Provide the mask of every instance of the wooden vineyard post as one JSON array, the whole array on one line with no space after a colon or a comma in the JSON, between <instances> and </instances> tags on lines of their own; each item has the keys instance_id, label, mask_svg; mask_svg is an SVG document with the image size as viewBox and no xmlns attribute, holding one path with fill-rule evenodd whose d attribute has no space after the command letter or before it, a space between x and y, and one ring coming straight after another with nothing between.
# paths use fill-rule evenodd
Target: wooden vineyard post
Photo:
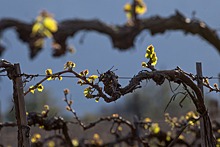
<instances>
[{"instance_id":1,"label":"wooden vineyard post","mask_svg":"<svg viewBox=\"0 0 220 147\"><path fill-rule=\"evenodd\" d=\"M200 120L200 124L201 140L201 147L216 147L216 141L215 137L213 133L211 121L209 117L208 111L206 109L205 112L202 112ZM198 98L201 104L205 106L204 102L204 98L203 81L202 66L201 62L197 62L196 64L197 78L197 82L199 89L200 87L201 93L201 97L198 97Z\"/></svg>"},{"instance_id":2,"label":"wooden vineyard post","mask_svg":"<svg viewBox=\"0 0 220 147\"><path fill-rule=\"evenodd\" d=\"M18 147L30 147L30 146L29 128L27 122L25 106L23 86L21 74L20 67L21 66L17 63L18 64L14 64L14 70L11 71L16 73L10 73L15 76L12 76L13 86L13 96L15 108L15 112L18 128Z\"/></svg>"},{"instance_id":3,"label":"wooden vineyard post","mask_svg":"<svg viewBox=\"0 0 220 147\"><path fill-rule=\"evenodd\" d=\"M197 84L201 91L203 97L202 100L204 97L203 83L202 79L203 75L202 74L202 66L201 62L196 62L196 66L197 78ZM207 144L206 139L204 139L206 135L204 129L204 121L201 117L200 121L200 125L201 141L201 147L207 147Z\"/></svg>"}]
</instances>

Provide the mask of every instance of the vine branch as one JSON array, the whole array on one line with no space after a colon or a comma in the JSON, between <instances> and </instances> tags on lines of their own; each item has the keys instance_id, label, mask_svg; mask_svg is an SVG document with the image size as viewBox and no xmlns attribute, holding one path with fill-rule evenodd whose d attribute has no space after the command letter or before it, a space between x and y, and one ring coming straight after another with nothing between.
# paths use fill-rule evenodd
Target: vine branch
<instances>
[{"instance_id":1,"label":"vine branch","mask_svg":"<svg viewBox=\"0 0 220 147\"><path fill-rule=\"evenodd\" d=\"M179 30L184 32L185 34L189 33L193 35L197 35L215 47L217 52L220 53L220 40L218 35L215 29L210 28L208 25L196 18L191 19L186 17L177 10L176 13L168 17L154 16L148 18L138 19L134 25L132 26L127 25L126 23L122 25L110 25L97 19L90 20L74 19L70 20L66 20L59 22L58 27L59 28L57 32L53 33L53 39L57 46L52 46L53 50L53 56L58 57L64 55L68 51L67 38L70 37L74 37L75 34L80 31L94 31L106 35L111 39L113 47L121 51L125 51L129 49L134 46L135 39L141 32L145 30L149 30L151 35L162 34L168 31L175 30L175 31ZM44 38L40 36L31 36L33 23L29 23L19 20L12 18L5 19L0 19L0 34L7 29L14 28L18 35L20 40L28 44L30 52L30 58L34 58L41 50L43 46L36 46L36 41ZM0 54L5 50L2 48Z\"/></svg>"}]
</instances>

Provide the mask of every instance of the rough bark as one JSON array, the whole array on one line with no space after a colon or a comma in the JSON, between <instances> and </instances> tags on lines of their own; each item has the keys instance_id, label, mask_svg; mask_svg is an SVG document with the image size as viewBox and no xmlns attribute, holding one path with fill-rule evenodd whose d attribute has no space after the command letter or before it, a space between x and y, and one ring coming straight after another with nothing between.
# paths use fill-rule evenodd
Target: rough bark
<instances>
[{"instance_id":1,"label":"rough bark","mask_svg":"<svg viewBox=\"0 0 220 147\"><path fill-rule=\"evenodd\" d=\"M220 54L220 40L216 30L212 29L205 23L196 18L190 19L186 17L182 14L176 10L176 13L168 17L153 16L148 18L139 19L133 26L130 26L126 23L122 25L110 25L106 23L96 19L92 20L85 20L79 19L65 20L58 23L59 28L57 32L53 34L53 38L54 42L58 44L58 48L57 46L53 48L53 56L59 57L60 56L65 55L68 49L67 40L68 37L74 37L75 34L80 31L94 31L106 35L111 39L113 47L121 51L125 51L130 49L134 44L136 37L144 30L148 30L152 36L158 34L162 34L168 31L181 31L187 34L197 35L215 47L216 51ZM40 36L31 36L31 33L33 22L31 23L24 22L20 20L7 18L8 19L0 19L0 33L7 29L12 28L18 33L19 39L25 42L29 45L30 53L30 58L33 58L41 51L42 47L37 47L34 45L37 40L43 38ZM4 50L1 46L0 55Z\"/></svg>"}]
</instances>

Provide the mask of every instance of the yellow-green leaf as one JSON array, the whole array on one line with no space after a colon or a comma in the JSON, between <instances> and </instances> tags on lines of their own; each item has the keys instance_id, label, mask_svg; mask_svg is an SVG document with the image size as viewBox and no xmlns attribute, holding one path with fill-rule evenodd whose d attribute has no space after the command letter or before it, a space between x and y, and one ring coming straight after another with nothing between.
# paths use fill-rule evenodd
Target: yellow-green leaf
<instances>
[{"instance_id":1,"label":"yellow-green leaf","mask_svg":"<svg viewBox=\"0 0 220 147\"><path fill-rule=\"evenodd\" d=\"M147 11L147 7L145 3L144 4L143 0L136 0L137 5L136 6L135 10L136 14L142 15ZM132 17L132 12L133 14L132 9L132 5L130 3L126 3L124 6L124 10L126 14L126 17L129 19L133 18Z\"/></svg>"},{"instance_id":2,"label":"yellow-green leaf","mask_svg":"<svg viewBox=\"0 0 220 147\"><path fill-rule=\"evenodd\" d=\"M136 0L137 4L136 9L135 7L136 14L138 14L143 15L147 10L147 8L144 2L142 1L144 0Z\"/></svg>"},{"instance_id":3,"label":"yellow-green leaf","mask_svg":"<svg viewBox=\"0 0 220 147\"><path fill-rule=\"evenodd\" d=\"M124 6L124 11L127 12L131 11L132 9L132 7L130 3L126 3Z\"/></svg>"},{"instance_id":4,"label":"yellow-green leaf","mask_svg":"<svg viewBox=\"0 0 220 147\"><path fill-rule=\"evenodd\" d=\"M39 31L43 29L43 27L42 23L37 22L35 23L34 24L32 28L32 34L34 34L34 35L38 33Z\"/></svg>"},{"instance_id":5,"label":"yellow-green leaf","mask_svg":"<svg viewBox=\"0 0 220 147\"><path fill-rule=\"evenodd\" d=\"M64 78L63 77L59 75L58 78L60 81Z\"/></svg>"},{"instance_id":6,"label":"yellow-green leaf","mask_svg":"<svg viewBox=\"0 0 220 147\"><path fill-rule=\"evenodd\" d=\"M45 17L43 21L43 24L49 31L54 33L55 32L58 30L57 23L52 17Z\"/></svg>"},{"instance_id":7,"label":"yellow-green leaf","mask_svg":"<svg viewBox=\"0 0 220 147\"><path fill-rule=\"evenodd\" d=\"M147 68L148 67L146 62L142 62L141 66L142 64L142 68L143 67Z\"/></svg>"},{"instance_id":8,"label":"yellow-green leaf","mask_svg":"<svg viewBox=\"0 0 220 147\"><path fill-rule=\"evenodd\" d=\"M96 97L95 102L99 102L99 98L97 98Z\"/></svg>"},{"instance_id":9,"label":"yellow-green leaf","mask_svg":"<svg viewBox=\"0 0 220 147\"><path fill-rule=\"evenodd\" d=\"M76 139L72 139L72 144L74 147L78 147L79 145L79 141Z\"/></svg>"},{"instance_id":10,"label":"yellow-green leaf","mask_svg":"<svg viewBox=\"0 0 220 147\"><path fill-rule=\"evenodd\" d=\"M91 94L92 90L91 87L88 87L84 89L84 96L88 98L93 98L93 95Z\"/></svg>"},{"instance_id":11,"label":"yellow-green leaf","mask_svg":"<svg viewBox=\"0 0 220 147\"><path fill-rule=\"evenodd\" d=\"M44 44L44 39L42 38L40 38L35 41L34 42L34 46L38 48L42 48Z\"/></svg>"},{"instance_id":12,"label":"yellow-green leaf","mask_svg":"<svg viewBox=\"0 0 220 147\"><path fill-rule=\"evenodd\" d=\"M52 15L46 11L42 11L38 17L36 18L35 22L32 27L32 35L34 35L38 34L44 37L52 37L53 34L51 33L55 33L58 29L57 23L54 19Z\"/></svg>"},{"instance_id":13,"label":"yellow-green leaf","mask_svg":"<svg viewBox=\"0 0 220 147\"><path fill-rule=\"evenodd\" d=\"M157 57L155 51L152 55L152 59L151 57L152 62L151 65L155 66L157 63L158 58Z\"/></svg>"},{"instance_id":14,"label":"yellow-green leaf","mask_svg":"<svg viewBox=\"0 0 220 147\"><path fill-rule=\"evenodd\" d=\"M55 147L56 146L55 142L51 140L51 142L50 140L47 144L47 147Z\"/></svg>"},{"instance_id":15,"label":"yellow-green leaf","mask_svg":"<svg viewBox=\"0 0 220 147\"><path fill-rule=\"evenodd\" d=\"M88 81L90 82L94 82L96 78L97 80L98 76L96 75L90 75L92 76L88 77Z\"/></svg>"},{"instance_id":16,"label":"yellow-green leaf","mask_svg":"<svg viewBox=\"0 0 220 147\"><path fill-rule=\"evenodd\" d=\"M148 117L144 119L144 122L149 123L153 121Z\"/></svg>"},{"instance_id":17,"label":"yellow-green leaf","mask_svg":"<svg viewBox=\"0 0 220 147\"><path fill-rule=\"evenodd\" d=\"M47 112L50 108L49 107L49 105L44 105L44 108Z\"/></svg>"},{"instance_id":18,"label":"yellow-green leaf","mask_svg":"<svg viewBox=\"0 0 220 147\"><path fill-rule=\"evenodd\" d=\"M33 85L29 87L30 92L34 94L35 90Z\"/></svg>"},{"instance_id":19,"label":"yellow-green leaf","mask_svg":"<svg viewBox=\"0 0 220 147\"><path fill-rule=\"evenodd\" d=\"M71 70L77 65L75 63L71 61L67 61L64 65L64 69L70 69L68 70L72 69Z\"/></svg>"},{"instance_id":20,"label":"yellow-green leaf","mask_svg":"<svg viewBox=\"0 0 220 147\"><path fill-rule=\"evenodd\" d=\"M37 87L37 90L40 92L42 92L44 88L45 87L41 84L40 83Z\"/></svg>"},{"instance_id":21,"label":"yellow-green leaf","mask_svg":"<svg viewBox=\"0 0 220 147\"><path fill-rule=\"evenodd\" d=\"M160 128L158 123L153 123L150 128L151 131L155 134L159 133L160 132Z\"/></svg>"},{"instance_id":22,"label":"yellow-green leaf","mask_svg":"<svg viewBox=\"0 0 220 147\"><path fill-rule=\"evenodd\" d=\"M45 37L51 38L53 36L51 32L49 30L45 29L42 31L42 35L47 36Z\"/></svg>"},{"instance_id":23,"label":"yellow-green leaf","mask_svg":"<svg viewBox=\"0 0 220 147\"><path fill-rule=\"evenodd\" d=\"M52 69L48 69L46 70L45 71L45 72L48 77L47 79L48 81L53 79L52 76L48 76L54 74L52 73Z\"/></svg>"},{"instance_id":24,"label":"yellow-green leaf","mask_svg":"<svg viewBox=\"0 0 220 147\"><path fill-rule=\"evenodd\" d=\"M52 69L48 69L45 71L46 75L52 75Z\"/></svg>"},{"instance_id":25,"label":"yellow-green leaf","mask_svg":"<svg viewBox=\"0 0 220 147\"><path fill-rule=\"evenodd\" d=\"M166 141L170 141L171 139L171 132L169 131L167 132Z\"/></svg>"},{"instance_id":26,"label":"yellow-green leaf","mask_svg":"<svg viewBox=\"0 0 220 147\"><path fill-rule=\"evenodd\" d=\"M79 79L77 83L78 84L81 86L82 86L84 82L80 79Z\"/></svg>"},{"instance_id":27,"label":"yellow-green leaf","mask_svg":"<svg viewBox=\"0 0 220 147\"><path fill-rule=\"evenodd\" d=\"M146 50L146 52L145 57L148 58L152 58L152 56L154 52L154 46L153 45L149 45Z\"/></svg>"}]
</instances>

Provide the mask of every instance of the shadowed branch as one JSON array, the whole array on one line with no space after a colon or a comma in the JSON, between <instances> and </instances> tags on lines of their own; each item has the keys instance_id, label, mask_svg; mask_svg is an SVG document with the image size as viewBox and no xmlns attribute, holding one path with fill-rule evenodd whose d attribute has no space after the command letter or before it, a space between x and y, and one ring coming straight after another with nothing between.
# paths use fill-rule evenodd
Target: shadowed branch
<instances>
[{"instance_id":1,"label":"shadowed branch","mask_svg":"<svg viewBox=\"0 0 220 147\"><path fill-rule=\"evenodd\" d=\"M53 50L53 55L58 57L65 54L68 50L67 39L69 37L73 37L77 32L84 31L94 31L106 35L111 39L113 47L121 51L131 50L129 49L134 46L135 38L144 30L149 30L152 36L158 34L162 34L168 31L174 30L175 31L179 30L184 32L185 34L189 33L193 35L197 35L215 47L217 52L220 53L220 40L218 35L216 31L208 26L202 21L196 18L190 19L181 14L180 12L176 11L176 13L168 17L153 16L148 18L139 19L133 26L130 26L126 23L122 25L110 25L97 19L91 20L74 19L70 20L66 20L59 22L58 27L58 31L53 34L53 40L56 45L52 46ZM27 43L29 45L30 53L30 58L34 58L41 50L43 46L35 45L41 41L42 41L43 37L38 35L35 36L31 35L33 23L24 22L20 20L7 18L8 19L0 19L0 33L9 28L14 28L18 35L20 40ZM4 50L3 47L0 51L1 54Z\"/></svg>"}]
</instances>

